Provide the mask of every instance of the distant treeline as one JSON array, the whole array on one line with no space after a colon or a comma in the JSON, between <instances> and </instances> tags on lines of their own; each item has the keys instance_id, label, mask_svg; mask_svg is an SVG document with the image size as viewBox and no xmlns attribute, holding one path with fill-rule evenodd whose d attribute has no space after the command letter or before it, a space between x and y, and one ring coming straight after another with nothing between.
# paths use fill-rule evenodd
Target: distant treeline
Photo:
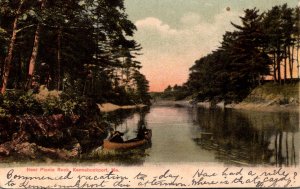
<instances>
[{"instance_id":1,"label":"distant treeline","mask_svg":"<svg viewBox=\"0 0 300 189\"><path fill-rule=\"evenodd\" d=\"M38 0L0 0L0 57L1 91L3 95L7 88L27 91L41 85L45 85L49 88L91 97L98 101L107 101L113 99L117 104L140 103L150 103L150 98L148 91L148 82L144 75L140 73L141 63L135 60L141 49L140 45L132 38L136 29L135 25L127 18L124 5L124 0Z\"/></svg>"},{"instance_id":2,"label":"distant treeline","mask_svg":"<svg viewBox=\"0 0 300 189\"><path fill-rule=\"evenodd\" d=\"M250 93L252 89L261 84L263 80L273 78L274 81L280 85L293 81L295 76L299 79L299 68L300 18L299 20L300 12L299 7L295 8L290 8L285 4L281 6L274 6L271 10L261 13L256 8L244 10L244 16L240 17L242 25L231 23L236 30L232 32L226 32L223 37L220 47L211 53L199 59L195 63L190 69L190 73L188 81L181 87L182 91L178 92L178 85L176 90L169 86L164 92L173 91L173 94L184 93L188 96L193 94L197 100L204 101L204 100L217 101L225 100L226 102L239 101L243 99Z\"/></svg>"}]
</instances>

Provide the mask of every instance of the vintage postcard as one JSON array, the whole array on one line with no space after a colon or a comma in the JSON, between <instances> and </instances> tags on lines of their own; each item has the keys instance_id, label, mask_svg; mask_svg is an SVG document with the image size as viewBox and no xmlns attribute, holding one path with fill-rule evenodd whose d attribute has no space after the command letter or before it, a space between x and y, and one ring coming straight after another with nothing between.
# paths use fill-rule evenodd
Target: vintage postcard
<instances>
[{"instance_id":1,"label":"vintage postcard","mask_svg":"<svg viewBox=\"0 0 300 189\"><path fill-rule=\"evenodd\" d=\"M295 188L300 187L299 149L300 139L299 125L300 41L300 2L295 0L7 0L0 0L0 188L34 189L51 188L229 188L233 187L262 188L278 187Z\"/></svg>"}]
</instances>

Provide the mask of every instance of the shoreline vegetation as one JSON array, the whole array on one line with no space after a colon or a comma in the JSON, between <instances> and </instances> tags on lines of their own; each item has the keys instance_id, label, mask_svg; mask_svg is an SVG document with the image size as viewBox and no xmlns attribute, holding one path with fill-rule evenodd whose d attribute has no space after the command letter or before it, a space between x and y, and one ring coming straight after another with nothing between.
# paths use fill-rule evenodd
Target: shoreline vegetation
<instances>
[{"instance_id":1,"label":"shoreline vegetation","mask_svg":"<svg viewBox=\"0 0 300 189\"><path fill-rule=\"evenodd\" d=\"M48 1L44 0L32 1L15 0L17 1L0 1L0 79L0 160L4 160L14 157L28 159L39 159L39 157L68 160L76 158L102 145L103 139L108 136L108 132L121 122L130 112L120 116L110 115L103 113L119 109L126 109L150 105L149 82L146 77L141 73L142 63L136 59L140 54L142 47L134 38L137 28L127 15L124 0L82 1L66 1L62 0Z\"/></svg>"},{"instance_id":2,"label":"shoreline vegetation","mask_svg":"<svg viewBox=\"0 0 300 189\"><path fill-rule=\"evenodd\" d=\"M30 160L43 158L57 160L76 160L84 154L86 156L103 144L103 140L108 137L108 133L117 123L128 116L125 112L124 118L120 117L116 119L114 113L106 115L107 113L122 109L130 110L128 113L132 110L147 107L145 104L127 105L118 105L111 103L106 103L98 104L85 98L81 99L77 99L69 96L66 98L62 92L54 90L49 92L43 85L37 94L25 94L13 92L3 97L2 102L0 121L0 160L7 161L11 160L4 157L23 157L23 160ZM8 97L16 99L16 103L11 105ZM30 106L25 106L30 103Z\"/></svg>"},{"instance_id":3,"label":"shoreline vegetation","mask_svg":"<svg viewBox=\"0 0 300 189\"><path fill-rule=\"evenodd\" d=\"M121 109L130 109L143 108L147 106L148 105L143 104L131 105L118 105L111 103L104 103L100 104L97 104L101 112L110 112L115 111Z\"/></svg>"},{"instance_id":4,"label":"shoreline vegetation","mask_svg":"<svg viewBox=\"0 0 300 189\"><path fill-rule=\"evenodd\" d=\"M143 47L133 38L137 28L125 12L124 0L82 1L68 1L58 0L49 2L45 0L35 1L15 0L17 1L0 1L0 64L1 68L0 121L0 160L12 156L24 159L38 159L42 157L67 160L74 159L102 145L110 130L120 124L132 109L151 105L151 97L149 93L149 82L141 72L142 63L136 60ZM225 32L219 48L195 61L195 65L191 67L188 81L181 86L168 87L162 94L152 94L153 104L161 103L157 99L163 97L186 101L174 101L176 106L186 106L191 102L198 105L223 106L238 109L257 109L262 110L266 107L272 110L280 109L293 110L299 106L299 65L300 34L298 29L300 24L299 7L291 8L285 5L274 6L271 10L261 13L256 8L244 10L245 15L241 17L242 25L231 23L236 30L232 32ZM122 115L105 113L119 109L129 110ZM266 77L273 77L275 84L266 81ZM293 74L298 67L297 79Z\"/></svg>"},{"instance_id":5,"label":"shoreline vegetation","mask_svg":"<svg viewBox=\"0 0 300 189\"><path fill-rule=\"evenodd\" d=\"M176 93L172 96L169 94L167 98L164 98L165 94L161 93L152 94L155 99L153 105L156 106L169 106L188 107L192 107L217 108L226 108L230 109L243 110L276 112L278 111L299 112L299 82L292 84L288 84L281 86L271 83L267 83L263 85L257 87L242 101L238 103L233 103L225 104L224 101L215 102L211 101L202 101L197 102L192 100L194 99L190 96L182 100L175 100Z\"/></svg>"},{"instance_id":6,"label":"shoreline vegetation","mask_svg":"<svg viewBox=\"0 0 300 189\"><path fill-rule=\"evenodd\" d=\"M186 82L181 85L168 86L162 93L152 93L153 98L168 100L187 100L196 105L200 105L206 107L224 107L238 109L243 109L265 111L278 111L277 109L288 111L298 111L299 105L299 98L300 64L299 60L300 38L299 28L300 24L299 14L300 8L298 7L291 8L286 4L274 6L268 10L263 12L255 8L244 10L244 15L240 17L240 24L232 23L233 31L226 31L218 47L208 54L200 57L195 62L190 69L189 76ZM176 105L187 105L183 101Z\"/></svg>"},{"instance_id":7,"label":"shoreline vegetation","mask_svg":"<svg viewBox=\"0 0 300 189\"><path fill-rule=\"evenodd\" d=\"M268 103L262 103L246 102L242 102L238 104L228 104L224 106L224 102L219 102L221 103L217 103L214 107L215 108L223 108L239 110L255 111L274 112L299 112L299 105L278 105L280 104L275 105L271 105ZM158 100L157 102L153 103L153 106L166 106L187 107L197 107L208 108L213 108L211 105L211 102L198 102L196 105L192 103L188 100L182 100L178 101L172 100Z\"/></svg>"}]
</instances>

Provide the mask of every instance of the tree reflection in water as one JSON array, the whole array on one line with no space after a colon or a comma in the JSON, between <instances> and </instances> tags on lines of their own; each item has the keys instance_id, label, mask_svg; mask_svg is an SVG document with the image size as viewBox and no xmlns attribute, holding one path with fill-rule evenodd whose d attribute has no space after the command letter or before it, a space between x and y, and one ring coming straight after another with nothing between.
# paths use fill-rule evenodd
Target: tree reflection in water
<instances>
[{"instance_id":1,"label":"tree reflection in water","mask_svg":"<svg viewBox=\"0 0 300 189\"><path fill-rule=\"evenodd\" d=\"M295 146L295 138L299 138L299 117L298 113L284 112L267 112L241 111L226 109L209 109L198 108L196 115L192 117L195 127L193 127L193 140L204 149L214 151L217 159L227 164L238 165L264 165L287 166L294 166L299 164L298 160L299 148Z\"/></svg>"}]
</instances>

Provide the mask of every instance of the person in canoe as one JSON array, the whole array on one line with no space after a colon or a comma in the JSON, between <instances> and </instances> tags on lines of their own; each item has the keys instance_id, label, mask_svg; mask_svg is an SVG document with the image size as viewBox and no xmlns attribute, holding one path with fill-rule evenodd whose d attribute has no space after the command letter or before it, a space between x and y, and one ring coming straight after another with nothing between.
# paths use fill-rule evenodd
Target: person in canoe
<instances>
[{"instance_id":1,"label":"person in canoe","mask_svg":"<svg viewBox=\"0 0 300 189\"><path fill-rule=\"evenodd\" d=\"M145 125L143 125L143 126L139 128L137 132L137 136L136 139L142 140L146 138L146 137L149 133L149 129L146 129Z\"/></svg>"},{"instance_id":2,"label":"person in canoe","mask_svg":"<svg viewBox=\"0 0 300 189\"><path fill-rule=\"evenodd\" d=\"M146 129L142 132L138 133L137 137L126 141L124 141L122 137L125 134L119 131L115 131L111 130L110 132L110 136L105 140L103 142L103 147L104 149L113 150L121 150L130 149L145 145L146 144L150 144L151 142L151 138L152 134L151 129Z\"/></svg>"},{"instance_id":3,"label":"person in canoe","mask_svg":"<svg viewBox=\"0 0 300 189\"><path fill-rule=\"evenodd\" d=\"M119 131L111 131L110 134L109 141L111 142L120 143L124 143L124 141L122 137L122 136L125 134Z\"/></svg>"}]
</instances>

